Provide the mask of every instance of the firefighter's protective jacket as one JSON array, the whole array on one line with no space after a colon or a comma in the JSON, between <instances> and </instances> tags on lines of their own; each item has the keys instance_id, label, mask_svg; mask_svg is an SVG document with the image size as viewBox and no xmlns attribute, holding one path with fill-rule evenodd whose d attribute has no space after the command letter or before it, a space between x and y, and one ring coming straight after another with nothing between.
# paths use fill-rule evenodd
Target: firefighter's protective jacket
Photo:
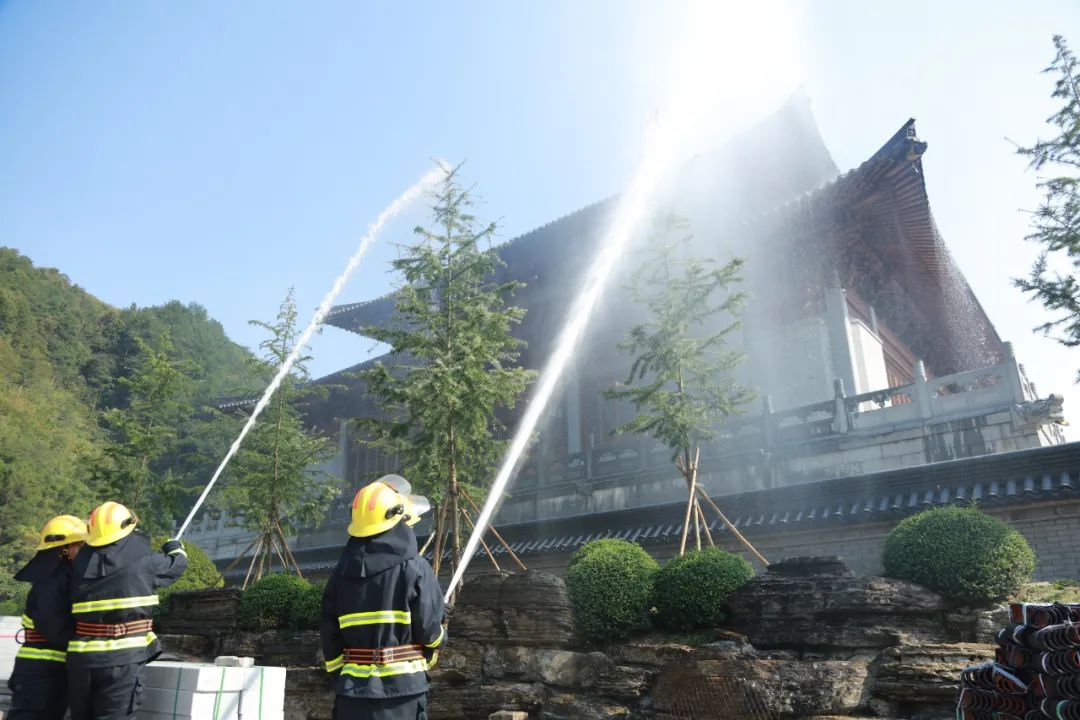
<instances>
[{"instance_id":1,"label":"firefighter's protective jacket","mask_svg":"<svg viewBox=\"0 0 1080 720\"><path fill-rule=\"evenodd\" d=\"M22 676L56 675L62 677L66 674L65 661L67 644L73 633L74 626L70 609L71 565L60 558L58 549L41 550L28 564L15 575L16 580L31 583L22 618L22 644L17 652L11 679L15 680Z\"/></svg>"},{"instance_id":2,"label":"firefighter's protective jacket","mask_svg":"<svg viewBox=\"0 0 1080 720\"><path fill-rule=\"evenodd\" d=\"M72 600L72 613L76 624L75 635L68 645L68 662L71 667L96 668L149 662L161 652L159 643L154 633L146 627L127 633L120 626L125 623L150 620L158 600L155 590L170 585L180 577L187 565L186 552L179 546L168 555L151 552L148 538L136 532L112 544L100 547L85 546L75 560ZM105 632L82 632L83 627L113 628L113 636L107 636Z\"/></svg>"},{"instance_id":3,"label":"firefighter's protective jacket","mask_svg":"<svg viewBox=\"0 0 1080 720\"><path fill-rule=\"evenodd\" d=\"M445 638L443 623L445 611L441 590L430 565L418 553L415 533L402 522L388 531L369 538L350 538L325 589L320 629L327 672L339 673L336 688L337 695L355 698L380 699L422 694L428 690L427 669L434 665Z\"/></svg>"}]
</instances>

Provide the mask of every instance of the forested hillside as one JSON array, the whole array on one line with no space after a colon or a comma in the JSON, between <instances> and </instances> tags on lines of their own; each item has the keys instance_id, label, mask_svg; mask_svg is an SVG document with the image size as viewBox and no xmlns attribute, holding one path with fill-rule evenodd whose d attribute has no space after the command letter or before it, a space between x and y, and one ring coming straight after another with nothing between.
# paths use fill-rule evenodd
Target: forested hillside
<instances>
[{"instance_id":1,"label":"forested hillside","mask_svg":"<svg viewBox=\"0 0 1080 720\"><path fill-rule=\"evenodd\" d=\"M213 398L261 389L264 370L254 366L250 352L227 338L220 324L208 317L204 307L173 302L157 307L116 309L101 302L52 269L38 268L15 250L0 247L0 602L15 593L9 572L26 557L40 524L57 513L87 514L90 508L110 496L134 505L148 531L168 527L193 488L203 482L231 439L236 422L216 415L208 405Z\"/></svg>"}]
</instances>

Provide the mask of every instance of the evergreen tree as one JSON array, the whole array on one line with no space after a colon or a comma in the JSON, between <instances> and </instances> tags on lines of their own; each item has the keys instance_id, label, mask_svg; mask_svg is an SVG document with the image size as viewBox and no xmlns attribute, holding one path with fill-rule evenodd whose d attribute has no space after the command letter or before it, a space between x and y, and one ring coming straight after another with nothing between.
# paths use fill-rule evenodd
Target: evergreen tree
<instances>
[{"instance_id":1,"label":"evergreen tree","mask_svg":"<svg viewBox=\"0 0 1080 720\"><path fill-rule=\"evenodd\" d=\"M1053 97L1063 101L1062 107L1049 118L1048 122L1057 128L1058 134L1051 139L1037 142L1031 147L1021 148L1017 151L1030 158L1030 167L1035 170L1052 169L1055 174L1040 181L1039 186L1045 193L1043 203L1033 214L1033 229L1028 238L1043 247L1027 278L1014 279L1015 285L1041 303L1056 317L1035 329L1049 335L1058 330L1057 340L1068 347L1080 346L1080 286L1077 282L1076 270L1080 263L1080 166L1080 67L1063 37L1055 36L1053 40L1057 52L1053 62L1045 71L1057 75Z\"/></svg>"},{"instance_id":2,"label":"evergreen tree","mask_svg":"<svg viewBox=\"0 0 1080 720\"><path fill-rule=\"evenodd\" d=\"M726 347L726 337L741 326L736 314L746 298L743 293L730 289L739 282L743 263L738 257L719 267L712 260L686 257L691 238L685 221L672 215L661 218L649 244L646 260L634 274L629 287L632 298L646 309L648 320L631 328L627 340L618 347L634 357L626 386L605 390L604 397L630 401L638 414L614 431L649 434L672 450L672 460L688 485L689 496L680 552L684 551L691 519L700 548L700 512L697 495L697 476L701 444L715 436L723 419L739 412L741 407L752 398L752 392L736 382L729 374L743 359L741 354Z\"/></svg>"},{"instance_id":3,"label":"evergreen tree","mask_svg":"<svg viewBox=\"0 0 1080 720\"><path fill-rule=\"evenodd\" d=\"M336 476L312 467L332 458L337 450L328 439L306 425L297 403L304 398L325 392L327 388L309 387L306 363L311 357L303 354L284 379L237 454L222 495L223 502L230 512L243 517L247 528L257 531L251 565L248 572L249 579L257 580L270 569L276 557L285 569L302 574L285 538L302 527L316 526L323 518L330 503L340 490ZM256 374L273 375L292 351L301 332L297 325L297 312L291 288L274 322L250 321L252 325L265 329L269 336L259 344L264 356L255 362Z\"/></svg>"},{"instance_id":4,"label":"evergreen tree","mask_svg":"<svg viewBox=\"0 0 1080 720\"><path fill-rule=\"evenodd\" d=\"M372 445L401 458L402 473L434 503L434 567L438 573L447 536L451 547L452 568L456 568L461 558L462 490L476 497L477 503L506 444L494 436L502 427L496 417L496 410L513 408L535 373L515 365L524 342L513 337L510 330L522 321L526 311L507 302L521 283L495 280L495 271L503 265L490 245L496 224L480 225L471 211L472 197L458 182L458 168L446 168L445 178L433 193L431 228L416 227L416 239L392 265L404 281L396 295L395 318L384 327L366 327L363 333L392 347L390 365L379 363L360 373L383 415L357 420Z\"/></svg>"},{"instance_id":5,"label":"evergreen tree","mask_svg":"<svg viewBox=\"0 0 1080 720\"><path fill-rule=\"evenodd\" d=\"M101 422L109 436L102 449L102 458L94 472L95 487L99 495L115 499L129 506L148 530L163 532L171 530L185 489L165 460L174 453L181 428L195 412L189 402L191 363L174 357L174 350L167 332L162 335L156 349L140 338L135 338L140 357L132 374L117 381L125 390L126 407L106 409L101 416Z\"/></svg>"}]
</instances>

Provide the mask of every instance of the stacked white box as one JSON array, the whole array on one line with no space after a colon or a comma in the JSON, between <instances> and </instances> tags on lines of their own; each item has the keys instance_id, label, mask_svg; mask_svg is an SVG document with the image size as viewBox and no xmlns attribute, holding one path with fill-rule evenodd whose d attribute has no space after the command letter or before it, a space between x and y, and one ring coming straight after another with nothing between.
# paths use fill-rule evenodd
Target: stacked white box
<instances>
[{"instance_id":1,"label":"stacked white box","mask_svg":"<svg viewBox=\"0 0 1080 720\"><path fill-rule=\"evenodd\" d=\"M15 656L19 647L15 636L22 627L21 617L0 616L0 712L10 707L10 693L7 683L13 669Z\"/></svg>"},{"instance_id":2,"label":"stacked white box","mask_svg":"<svg viewBox=\"0 0 1080 720\"><path fill-rule=\"evenodd\" d=\"M284 707L286 675L286 669L282 667L253 667L244 669L246 676L244 686L241 695L239 720L284 720Z\"/></svg>"},{"instance_id":3,"label":"stacked white box","mask_svg":"<svg viewBox=\"0 0 1080 720\"><path fill-rule=\"evenodd\" d=\"M22 629L21 617L0 616L0 679L6 689L6 682L12 671L15 657L20 645L16 642L16 634Z\"/></svg>"},{"instance_id":4,"label":"stacked white box","mask_svg":"<svg viewBox=\"0 0 1080 720\"><path fill-rule=\"evenodd\" d=\"M144 677L145 691L143 704L137 716L139 720L284 720L285 668L237 667L224 667L210 664L163 661L148 664Z\"/></svg>"}]
</instances>

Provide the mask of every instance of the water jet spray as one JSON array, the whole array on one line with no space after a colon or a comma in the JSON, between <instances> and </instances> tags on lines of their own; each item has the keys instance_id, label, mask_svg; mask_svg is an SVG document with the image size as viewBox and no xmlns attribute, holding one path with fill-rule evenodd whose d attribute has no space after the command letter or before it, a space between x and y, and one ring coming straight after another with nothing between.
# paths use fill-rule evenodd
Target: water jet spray
<instances>
[{"instance_id":1,"label":"water jet spray","mask_svg":"<svg viewBox=\"0 0 1080 720\"><path fill-rule=\"evenodd\" d=\"M257 403L253 411L174 537L180 539L228 464L238 451L243 440L254 426L258 417L269 403L271 398L293 366L314 333L328 314L334 302L361 261L376 237L390 220L401 212L422 193L425 188L439 180L445 172L441 167L432 169L382 211L371 225L344 269L322 301L311 320Z\"/></svg>"},{"instance_id":2,"label":"water jet spray","mask_svg":"<svg viewBox=\"0 0 1080 720\"><path fill-rule=\"evenodd\" d=\"M509 481L516 471L541 418L607 285L618 261L625 253L635 229L646 220L651 201L671 166L675 126L654 122L647 133L644 158L635 178L627 192L621 197L611 223L600 244L596 258L586 276L585 286L572 305L553 352L541 375L537 388L516 431L462 555L462 559L450 582L446 596L448 603L462 578L504 494Z\"/></svg>"},{"instance_id":3,"label":"water jet spray","mask_svg":"<svg viewBox=\"0 0 1080 720\"><path fill-rule=\"evenodd\" d=\"M552 354L542 372L537 387L506 452L447 590L446 602L452 598L513 477L597 305L611 279L615 266L628 248L636 228L643 226L664 183L683 162L686 151L701 143L703 130L725 125L729 133L737 123L738 109L758 105L752 112L763 110L770 96L781 96L799 79L785 67L787 54L776 30L785 24L781 4L768 2L736 9L716 3L694 2L669 58L672 62L665 75L672 95L647 130L641 161L627 191L621 197L585 279L583 289L572 304ZM756 73L731 70L756 61ZM727 34L726 42L717 35L722 30ZM723 92L717 83L728 84ZM708 115L712 123L702 122Z\"/></svg>"}]
</instances>

